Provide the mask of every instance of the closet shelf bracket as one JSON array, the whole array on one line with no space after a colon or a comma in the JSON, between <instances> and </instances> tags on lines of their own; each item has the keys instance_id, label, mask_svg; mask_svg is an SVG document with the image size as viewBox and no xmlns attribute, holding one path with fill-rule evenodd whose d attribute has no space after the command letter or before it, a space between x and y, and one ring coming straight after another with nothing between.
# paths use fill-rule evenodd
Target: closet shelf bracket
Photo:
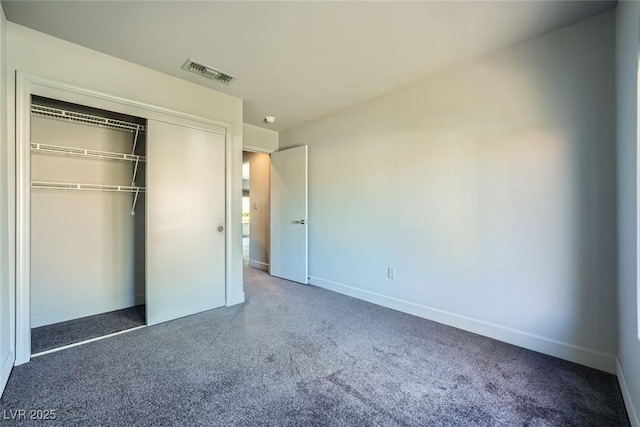
<instances>
[{"instance_id":1,"label":"closet shelf bracket","mask_svg":"<svg viewBox=\"0 0 640 427\"><path fill-rule=\"evenodd\" d=\"M135 210L139 193L139 188L135 191L134 196L133 203L131 213L131 215L135 215Z\"/></svg>"},{"instance_id":2,"label":"closet shelf bracket","mask_svg":"<svg viewBox=\"0 0 640 427\"><path fill-rule=\"evenodd\" d=\"M132 155L135 155L135 153L137 142L137 141L140 128L139 126L137 127L136 128L133 142L132 149Z\"/></svg>"},{"instance_id":3,"label":"closet shelf bracket","mask_svg":"<svg viewBox=\"0 0 640 427\"><path fill-rule=\"evenodd\" d=\"M139 162L140 160L139 158L135 160L135 162L132 179L131 186L135 186L135 182L137 174Z\"/></svg>"}]
</instances>

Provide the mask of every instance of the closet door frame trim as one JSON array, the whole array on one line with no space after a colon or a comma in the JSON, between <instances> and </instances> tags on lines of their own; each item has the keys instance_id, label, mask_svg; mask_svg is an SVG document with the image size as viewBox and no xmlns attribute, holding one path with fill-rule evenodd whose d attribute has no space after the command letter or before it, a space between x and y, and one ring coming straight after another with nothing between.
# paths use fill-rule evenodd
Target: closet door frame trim
<instances>
[{"instance_id":1,"label":"closet door frame trim","mask_svg":"<svg viewBox=\"0 0 640 427\"><path fill-rule=\"evenodd\" d=\"M32 95L47 97L63 101L169 123L176 124L225 135L225 193L225 227L227 231L225 238L225 287L226 305L238 303L232 299L233 292L231 280L232 264L232 245L235 235L236 222L233 218L231 208L233 204L232 181L232 173L233 133L231 124L201 117L145 103L18 71L16 75L16 173L15 228L16 234L15 287L10 293L10 307L14 312L10 314L12 335L11 340L11 350L15 356L15 365L27 363L31 357L30 297L31 293L30 272L30 213L31 178L30 163L30 127L31 119L30 108Z\"/></svg>"}]
</instances>

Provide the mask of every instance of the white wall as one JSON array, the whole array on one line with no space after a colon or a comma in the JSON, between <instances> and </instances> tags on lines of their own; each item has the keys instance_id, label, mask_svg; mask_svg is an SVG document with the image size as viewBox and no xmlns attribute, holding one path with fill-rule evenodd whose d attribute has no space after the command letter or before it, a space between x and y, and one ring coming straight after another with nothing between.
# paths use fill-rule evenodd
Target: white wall
<instances>
[{"instance_id":1,"label":"white wall","mask_svg":"<svg viewBox=\"0 0 640 427\"><path fill-rule=\"evenodd\" d=\"M12 308L9 303L12 290L12 283L9 278L10 263L9 256L9 243L8 222L11 215L8 206L8 185L9 173L6 167L7 163L7 103L6 44L6 30L7 24L3 9L0 6L0 166L0 286L0 395L4 388L13 362L12 350L13 346L11 335L13 329Z\"/></svg>"},{"instance_id":2,"label":"white wall","mask_svg":"<svg viewBox=\"0 0 640 427\"><path fill-rule=\"evenodd\" d=\"M638 127L638 64L640 48L640 2L619 2L616 11L616 74L617 122L618 234L618 266L619 370L618 375L633 426L640 426L638 415L640 408L640 344L638 337L638 272L637 268L638 256L637 250L638 234L637 224L638 212L637 161Z\"/></svg>"},{"instance_id":3,"label":"white wall","mask_svg":"<svg viewBox=\"0 0 640 427\"><path fill-rule=\"evenodd\" d=\"M8 53L9 140L7 163L10 178L9 211L14 213L15 205L14 181L15 173L15 128L14 124L15 112L15 82L14 73L18 70L126 98L231 124L231 134L233 145L231 169L233 177L230 190L233 196L228 228L236 238L233 242L231 253L233 267L228 273L231 290L227 304L234 304L244 301L242 285L241 206L242 120L242 100L70 43L12 23L7 23ZM14 222L12 218L10 226L10 244L15 245ZM11 270L11 281L15 281L15 271ZM10 265L14 263L13 254Z\"/></svg>"},{"instance_id":4,"label":"white wall","mask_svg":"<svg viewBox=\"0 0 640 427\"><path fill-rule=\"evenodd\" d=\"M613 14L608 13L439 73L419 83L281 133L280 149L309 144L309 257L310 283L611 372L617 355L615 225ZM387 266L396 268L396 280L387 279Z\"/></svg>"},{"instance_id":5,"label":"white wall","mask_svg":"<svg viewBox=\"0 0 640 427\"><path fill-rule=\"evenodd\" d=\"M244 162L249 162L250 166L250 186L249 190L251 207L250 216L250 243L249 266L264 270L268 270L269 263L270 229L270 156L266 154L262 153L245 152L243 158Z\"/></svg>"},{"instance_id":6,"label":"white wall","mask_svg":"<svg viewBox=\"0 0 640 427\"><path fill-rule=\"evenodd\" d=\"M145 291L144 275L135 274L138 267L144 269L144 260L136 264L136 241L144 241L144 228L136 227L136 216L131 215L133 193L78 191L65 191L46 189L32 189L31 194L31 328L110 311L121 309L144 303ZM37 152L31 152L31 178L37 181L70 182L115 185L131 185L134 163L100 159L91 159ZM115 130L37 117L31 119L31 142L123 153L131 153L133 137L131 132ZM140 171L137 181L140 186L144 172ZM141 195L138 208L144 205L144 195ZM136 233L141 233L141 238L136 240ZM137 284L135 276L142 276Z\"/></svg>"},{"instance_id":7,"label":"white wall","mask_svg":"<svg viewBox=\"0 0 640 427\"><path fill-rule=\"evenodd\" d=\"M243 146L244 150L257 152L270 153L278 150L278 144L279 136L278 132L244 123L243 126Z\"/></svg>"}]
</instances>

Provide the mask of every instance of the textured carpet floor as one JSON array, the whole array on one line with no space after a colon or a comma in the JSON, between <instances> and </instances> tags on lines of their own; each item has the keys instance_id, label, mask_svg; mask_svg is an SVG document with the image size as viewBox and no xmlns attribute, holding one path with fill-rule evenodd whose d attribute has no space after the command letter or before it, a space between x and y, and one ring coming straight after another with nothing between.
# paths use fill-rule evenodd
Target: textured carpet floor
<instances>
[{"instance_id":1,"label":"textured carpet floor","mask_svg":"<svg viewBox=\"0 0 640 427\"><path fill-rule=\"evenodd\" d=\"M32 329L32 337L31 342L33 354L94 338L129 329L140 326L145 324L145 318L144 305L134 307L100 314L67 321Z\"/></svg>"},{"instance_id":2,"label":"textured carpet floor","mask_svg":"<svg viewBox=\"0 0 640 427\"><path fill-rule=\"evenodd\" d=\"M311 425L334 426L627 426L628 422L615 376L310 286L304 286L272 278L248 267L245 271L247 304L215 310L39 357L14 369L0 404L0 410L33 409L55 409L57 420L45 422L16 422L0 420L1 426L18 424L80 426L292 426Z\"/></svg>"}]
</instances>

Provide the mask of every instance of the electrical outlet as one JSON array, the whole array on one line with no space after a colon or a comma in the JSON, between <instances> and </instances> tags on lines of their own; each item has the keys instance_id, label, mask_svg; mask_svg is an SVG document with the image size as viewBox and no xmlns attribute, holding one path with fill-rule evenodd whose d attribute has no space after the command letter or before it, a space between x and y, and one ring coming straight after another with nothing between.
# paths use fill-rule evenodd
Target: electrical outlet
<instances>
[{"instance_id":1,"label":"electrical outlet","mask_svg":"<svg viewBox=\"0 0 640 427\"><path fill-rule=\"evenodd\" d=\"M393 267L388 267L388 278L391 279L395 279L395 268Z\"/></svg>"}]
</instances>

